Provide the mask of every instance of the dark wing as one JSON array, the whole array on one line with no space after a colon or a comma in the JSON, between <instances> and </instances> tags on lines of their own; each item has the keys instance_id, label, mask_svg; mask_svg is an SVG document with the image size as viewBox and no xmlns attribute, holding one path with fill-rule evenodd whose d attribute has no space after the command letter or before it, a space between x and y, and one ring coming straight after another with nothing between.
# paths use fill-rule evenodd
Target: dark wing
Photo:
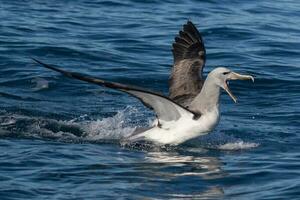
<instances>
[{"instance_id":1,"label":"dark wing","mask_svg":"<svg viewBox=\"0 0 300 200\"><path fill-rule=\"evenodd\" d=\"M58 72L68 77L78 79L87 82L110 88L116 89L127 93L139 99L144 105L153 110L154 110L158 119L164 121L174 121L178 120L181 116L189 116L197 119L198 115L178 104L172 100L160 94L149 91L147 91L137 87L134 87L118 83L105 81L94 77L78 73L73 72L69 72L55 67L44 63L35 59L32 59L43 66L47 68Z\"/></svg>"},{"instance_id":2,"label":"dark wing","mask_svg":"<svg viewBox=\"0 0 300 200\"><path fill-rule=\"evenodd\" d=\"M202 75L203 68L205 64L206 54L204 43L202 38L199 32L192 22L188 21L183 27L183 30L179 32L179 35L175 37L175 41L173 44L173 48L172 50L174 58L174 63L173 68L171 74L169 78L169 97L176 102L182 105L187 106L192 100L201 90L204 81Z\"/></svg>"}]
</instances>

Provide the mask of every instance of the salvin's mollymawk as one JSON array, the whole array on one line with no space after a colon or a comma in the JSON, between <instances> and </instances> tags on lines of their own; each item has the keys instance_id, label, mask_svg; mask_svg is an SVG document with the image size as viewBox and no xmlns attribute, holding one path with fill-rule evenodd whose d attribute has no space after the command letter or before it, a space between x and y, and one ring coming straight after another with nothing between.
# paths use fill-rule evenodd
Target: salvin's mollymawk
<instances>
[{"instance_id":1,"label":"salvin's mollymawk","mask_svg":"<svg viewBox=\"0 0 300 200\"><path fill-rule=\"evenodd\" d=\"M207 76L205 82L203 76L203 68L205 64L206 54L203 39L198 31L190 20L183 27L183 29L175 39L173 46L174 65L169 80L169 97L141 88L113 82L107 81L90 76L74 72L69 72L34 59L38 63L45 67L58 72L66 76L102 86L122 91L131 95L137 98L147 107L151 109L155 112L157 118L152 126L142 132L135 133L128 138L129 141L136 141L145 140L160 144L167 144L176 145L205 134L211 132L219 122L219 99L222 87L236 103L237 100L227 85L227 81L232 80L255 80L252 76L239 74L224 67L219 67L211 71Z\"/></svg>"}]
</instances>

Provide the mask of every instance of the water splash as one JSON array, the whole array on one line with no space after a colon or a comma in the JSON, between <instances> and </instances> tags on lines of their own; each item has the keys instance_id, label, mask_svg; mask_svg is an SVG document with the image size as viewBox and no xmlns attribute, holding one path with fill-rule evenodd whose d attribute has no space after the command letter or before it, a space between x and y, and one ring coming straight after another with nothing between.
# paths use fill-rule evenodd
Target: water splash
<instances>
[{"instance_id":1,"label":"water splash","mask_svg":"<svg viewBox=\"0 0 300 200\"><path fill-rule=\"evenodd\" d=\"M34 78L32 81L31 79L31 83L35 85L32 89L34 91L38 91L46 89L50 88L49 87L49 82L45 79L38 77L39 78Z\"/></svg>"},{"instance_id":2,"label":"water splash","mask_svg":"<svg viewBox=\"0 0 300 200\"><path fill-rule=\"evenodd\" d=\"M70 120L58 120L40 117L33 117L16 114L5 113L0 116L0 127L2 136L11 137L24 137L28 138L51 139L66 142L83 142L87 141L91 142L101 142L104 140L119 140L126 137L134 131L138 124L131 123L129 122L132 115L137 115L138 110L128 106L126 109L117 112L117 114L111 117L96 120L90 119L88 115L83 115L77 118Z\"/></svg>"},{"instance_id":3,"label":"water splash","mask_svg":"<svg viewBox=\"0 0 300 200\"><path fill-rule=\"evenodd\" d=\"M229 135L219 131L217 131L210 134L201 137L197 140L191 142L190 145L192 145L192 147L196 147L198 148L200 146L204 148L211 149L224 150L233 151L247 149L258 147L260 145L259 143L249 142L245 141L240 138L237 138L232 135ZM203 151L202 148L201 151Z\"/></svg>"},{"instance_id":4,"label":"water splash","mask_svg":"<svg viewBox=\"0 0 300 200\"><path fill-rule=\"evenodd\" d=\"M104 118L100 120L83 122L82 124L82 128L86 135L85 134L86 139L91 140L106 140L104 139L113 140L119 140L127 137L131 134L132 134L136 127L131 126L126 120L128 116L134 112L138 112L137 111L136 109L128 109L128 108L122 111L118 111L118 113L112 117Z\"/></svg>"},{"instance_id":5,"label":"water splash","mask_svg":"<svg viewBox=\"0 0 300 200\"><path fill-rule=\"evenodd\" d=\"M80 116L71 120L59 120L36 117L24 116L16 114L2 113L0 116L0 135L8 137L20 137L44 139L49 139L58 141L75 143L80 142L91 142L95 143L112 142L114 141L118 143L132 134L137 127L148 126L154 122L149 118L143 122L138 121L134 123L134 118L145 118L137 108L132 107L128 107L123 110L119 111L113 116L100 119L92 119L87 115ZM198 149L199 147L208 149L231 150L239 150L253 148L259 146L259 144L244 141L231 135L228 135L221 132L216 132L204 136L182 145L183 148L190 148L189 144ZM123 141L120 145L127 148L136 148L144 150L159 151L167 151L177 149L172 146L157 146L150 143L134 143Z\"/></svg>"},{"instance_id":6,"label":"water splash","mask_svg":"<svg viewBox=\"0 0 300 200\"><path fill-rule=\"evenodd\" d=\"M218 148L222 150L240 150L254 148L259 146L259 144L257 143L247 142L241 141L237 141L237 142L222 144L224 145L219 145Z\"/></svg>"}]
</instances>

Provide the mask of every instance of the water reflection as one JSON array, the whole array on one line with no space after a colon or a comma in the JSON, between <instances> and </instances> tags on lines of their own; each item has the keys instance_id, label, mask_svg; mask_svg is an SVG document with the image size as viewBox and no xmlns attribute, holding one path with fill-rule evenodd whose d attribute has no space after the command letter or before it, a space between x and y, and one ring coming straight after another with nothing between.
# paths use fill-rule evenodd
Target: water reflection
<instances>
[{"instance_id":1,"label":"water reflection","mask_svg":"<svg viewBox=\"0 0 300 200\"><path fill-rule=\"evenodd\" d=\"M224 192L222 188L217 186L213 187L212 187L200 193L188 194L169 194L169 198L167 199L200 199L198 200L205 199L214 199L222 197L224 194Z\"/></svg>"},{"instance_id":2,"label":"water reflection","mask_svg":"<svg viewBox=\"0 0 300 200\"><path fill-rule=\"evenodd\" d=\"M221 164L219 160L214 157L202 156L182 155L177 152L148 152L145 158L147 162L161 164L161 167L168 168L175 168L178 170L168 172L164 172L164 175L167 175L171 177L186 176L190 175L195 176L199 176L204 179L212 179L219 178L225 176L221 168Z\"/></svg>"},{"instance_id":3,"label":"water reflection","mask_svg":"<svg viewBox=\"0 0 300 200\"><path fill-rule=\"evenodd\" d=\"M172 185L166 184L166 188L170 187L169 189L165 189L163 194L160 195L169 199L214 199L223 196L224 192L220 186L216 185L208 184L208 182L206 181L223 178L226 174L222 169L222 165L221 161L217 158L208 156L204 154L196 155L183 155L183 153L175 151L169 152L147 152L145 155L145 164L152 167L148 167L148 176L153 177L159 177L159 179L166 181ZM181 185L180 189L170 183ZM184 154L190 153L185 151Z\"/></svg>"}]
</instances>

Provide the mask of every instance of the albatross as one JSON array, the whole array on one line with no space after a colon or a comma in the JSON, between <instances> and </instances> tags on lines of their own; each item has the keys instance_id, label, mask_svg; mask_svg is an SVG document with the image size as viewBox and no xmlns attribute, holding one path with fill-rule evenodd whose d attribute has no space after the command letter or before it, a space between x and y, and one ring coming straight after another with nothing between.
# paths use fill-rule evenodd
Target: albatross
<instances>
[{"instance_id":1,"label":"albatross","mask_svg":"<svg viewBox=\"0 0 300 200\"><path fill-rule=\"evenodd\" d=\"M231 80L255 80L251 75L242 75L232 71L225 67L218 67L211 71L204 80L203 74L206 58L206 52L203 39L201 35L195 26L191 21L187 21L176 37L172 49L174 60L172 71L169 78L169 94L168 96L142 88L114 82L108 81L91 76L79 73L66 71L56 66L46 64L38 60L33 58L33 60L44 67L60 73L68 77L118 90L126 93L138 99L147 107L151 109L155 112L156 118L152 126L147 128L142 131L136 131L126 139L133 142L142 141L149 141L158 144L163 145L167 144L172 145L177 145L197 137L210 133L217 125L220 117L219 104L221 89L225 90L236 104L237 100L229 88L227 83Z\"/></svg>"}]
</instances>

